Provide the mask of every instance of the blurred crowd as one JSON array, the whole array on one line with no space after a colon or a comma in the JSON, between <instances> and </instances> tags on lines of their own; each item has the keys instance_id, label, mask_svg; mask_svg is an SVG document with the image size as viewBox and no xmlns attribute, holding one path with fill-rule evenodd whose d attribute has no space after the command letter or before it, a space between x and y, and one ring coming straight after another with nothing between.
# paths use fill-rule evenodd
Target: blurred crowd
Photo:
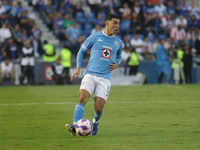
<instances>
[{"instance_id":1,"label":"blurred crowd","mask_svg":"<svg viewBox=\"0 0 200 150\"><path fill-rule=\"evenodd\" d=\"M32 16L28 13L28 9L22 6L23 1L17 0L0 0L0 62L9 59L14 63L18 61L21 65L21 71L23 75L21 76L22 84L25 74L29 74L30 82L34 83L33 78L34 57L42 57L43 61L52 62L56 62L57 59L61 59L60 51L66 49L70 51L70 57L75 56L84 40L91 34L99 31L104 28L104 19L107 13L115 13L121 18L120 27L120 31L117 36L121 38L123 42L123 47L122 60L127 62L127 64L133 64L138 67L139 61L156 60L156 48L161 42L159 41L163 40L162 45L165 50L169 60L177 57L177 50L180 49L184 52L184 47L189 46L189 52L192 56L196 55L200 55L200 9L196 6L194 1L192 1L187 5L185 0L26 0L31 8L32 7L34 11L39 13L40 18L48 28L59 40L62 46L59 50L47 40L42 40L43 33ZM137 67L134 69L130 69L135 75L137 72ZM69 68L70 64L64 67ZM135 61L135 63L131 63L130 61ZM134 52L134 55L130 55ZM69 53L63 53L66 55Z\"/></svg>"}]
</instances>

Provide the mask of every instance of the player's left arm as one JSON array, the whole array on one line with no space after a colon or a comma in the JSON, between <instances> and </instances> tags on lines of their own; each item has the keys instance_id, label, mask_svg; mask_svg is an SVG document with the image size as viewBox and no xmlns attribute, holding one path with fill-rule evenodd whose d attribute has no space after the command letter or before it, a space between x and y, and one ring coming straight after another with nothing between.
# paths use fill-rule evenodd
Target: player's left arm
<instances>
[{"instance_id":1,"label":"player's left arm","mask_svg":"<svg viewBox=\"0 0 200 150\"><path fill-rule=\"evenodd\" d=\"M112 63L114 64L109 64L109 67L108 67L110 71L110 72L115 69L117 68L117 67L121 62L122 48L122 44L121 44L117 52L116 57L116 61Z\"/></svg>"}]
</instances>

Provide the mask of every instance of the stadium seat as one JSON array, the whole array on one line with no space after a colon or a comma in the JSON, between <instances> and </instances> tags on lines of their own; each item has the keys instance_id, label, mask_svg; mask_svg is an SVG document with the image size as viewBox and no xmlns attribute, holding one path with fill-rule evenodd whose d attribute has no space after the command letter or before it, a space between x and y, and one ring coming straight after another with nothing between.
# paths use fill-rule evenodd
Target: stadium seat
<instances>
[{"instance_id":1,"label":"stadium seat","mask_svg":"<svg viewBox=\"0 0 200 150\"><path fill-rule=\"evenodd\" d=\"M159 39L163 39L165 42L167 38L166 36L167 35L161 34L159 35Z\"/></svg>"},{"instance_id":2,"label":"stadium seat","mask_svg":"<svg viewBox=\"0 0 200 150\"><path fill-rule=\"evenodd\" d=\"M155 41L155 37L156 36L152 35L147 36L149 37L149 41L152 43L156 42Z\"/></svg>"},{"instance_id":3,"label":"stadium seat","mask_svg":"<svg viewBox=\"0 0 200 150\"><path fill-rule=\"evenodd\" d=\"M84 33L87 34L91 34L91 31L93 27L92 24L88 23L84 25Z\"/></svg>"},{"instance_id":4,"label":"stadium seat","mask_svg":"<svg viewBox=\"0 0 200 150\"><path fill-rule=\"evenodd\" d=\"M80 31L81 35L83 32L82 24L78 23L77 22L77 27Z\"/></svg>"},{"instance_id":5,"label":"stadium seat","mask_svg":"<svg viewBox=\"0 0 200 150\"><path fill-rule=\"evenodd\" d=\"M103 19L105 19L106 15L106 13L104 12L99 12L102 16Z\"/></svg>"},{"instance_id":6,"label":"stadium seat","mask_svg":"<svg viewBox=\"0 0 200 150\"><path fill-rule=\"evenodd\" d=\"M85 23L86 21L85 17L83 12L76 12L75 17L76 22L81 23Z\"/></svg>"},{"instance_id":7,"label":"stadium seat","mask_svg":"<svg viewBox=\"0 0 200 150\"><path fill-rule=\"evenodd\" d=\"M94 23L96 19L95 14L94 12L91 12L87 14L87 18L86 19L87 23Z\"/></svg>"},{"instance_id":8,"label":"stadium seat","mask_svg":"<svg viewBox=\"0 0 200 150\"><path fill-rule=\"evenodd\" d=\"M131 21L129 20L121 20L120 26L121 30L129 30L130 29L130 25Z\"/></svg>"},{"instance_id":9,"label":"stadium seat","mask_svg":"<svg viewBox=\"0 0 200 150\"><path fill-rule=\"evenodd\" d=\"M144 35L140 34L138 34L138 38L142 40L144 40Z\"/></svg>"}]
</instances>

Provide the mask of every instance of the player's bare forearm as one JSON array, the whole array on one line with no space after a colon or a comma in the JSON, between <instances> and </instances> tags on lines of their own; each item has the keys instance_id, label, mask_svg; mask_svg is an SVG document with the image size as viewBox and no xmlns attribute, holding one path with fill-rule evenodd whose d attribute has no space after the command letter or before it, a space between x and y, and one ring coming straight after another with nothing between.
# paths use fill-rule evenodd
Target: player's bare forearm
<instances>
[{"instance_id":1,"label":"player's bare forearm","mask_svg":"<svg viewBox=\"0 0 200 150\"><path fill-rule=\"evenodd\" d=\"M113 64L109 64L108 69L109 67L110 72L115 69L117 68L116 62L113 62Z\"/></svg>"},{"instance_id":2,"label":"player's bare forearm","mask_svg":"<svg viewBox=\"0 0 200 150\"><path fill-rule=\"evenodd\" d=\"M71 77L71 81L73 81L73 79L78 77L80 74L80 68L77 68L74 72L72 76Z\"/></svg>"}]
</instances>

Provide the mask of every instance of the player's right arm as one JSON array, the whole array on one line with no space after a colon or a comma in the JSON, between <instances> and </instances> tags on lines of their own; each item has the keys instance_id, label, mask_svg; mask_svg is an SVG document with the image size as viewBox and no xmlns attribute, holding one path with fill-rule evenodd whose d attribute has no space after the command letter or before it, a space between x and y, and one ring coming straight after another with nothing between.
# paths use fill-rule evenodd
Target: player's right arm
<instances>
[{"instance_id":1,"label":"player's right arm","mask_svg":"<svg viewBox=\"0 0 200 150\"><path fill-rule=\"evenodd\" d=\"M80 74L80 70L83 58L83 57L85 53L86 52L90 49L95 41L94 34L92 35L90 35L84 42L80 48L77 55L76 64L76 69L71 78L71 81L75 78L79 76Z\"/></svg>"}]
</instances>

